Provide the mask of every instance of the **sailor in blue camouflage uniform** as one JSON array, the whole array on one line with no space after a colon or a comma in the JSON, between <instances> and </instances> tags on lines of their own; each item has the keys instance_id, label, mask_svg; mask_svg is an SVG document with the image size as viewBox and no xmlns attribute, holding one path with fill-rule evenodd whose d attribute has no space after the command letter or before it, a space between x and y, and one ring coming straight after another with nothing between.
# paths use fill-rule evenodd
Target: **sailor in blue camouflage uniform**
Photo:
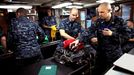
<instances>
[{"instance_id":1,"label":"sailor in blue camouflage uniform","mask_svg":"<svg viewBox=\"0 0 134 75\"><path fill-rule=\"evenodd\" d=\"M130 35L129 34L130 30L128 29L126 24L123 19L116 16L112 15L112 9L110 4L108 3L103 3L99 5L98 9L98 13L100 18L98 19L97 20L95 24L90 27L88 31L88 35L80 35L79 40L77 40L73 43L75 43L75 46L77 46L78 42L83 40L83 37L88 36L88 37L92 43L96 43L97 45L97 56L95 66L95 68L92 73L94 74L92 75L104 75L104 72L110 68L114 61L118 59L123 53L121 49L121 43L128 40Z\"/></svg>"},{"instance_id":2,"label":"sailor in blue camouflage uniform","mask_svg":"<svg viewBox=\"0 0 134 75\"><path fill-rule=\"evenodd\" d=\"M52 15L51 11L53 10L49 9L47 11L47 16L45 16L42 20L41 24L43 28L45 33L48 37L49 41L51 41L51 34L50 36L51 32L51 26L56 25L57 25L56 18L56 17Z\"/></svg>"},{"instance_id":3,"label":"sailor in blue camouflage uniform","mask_svg":"<svg viewBox=\"0 0 134 75\"><path fill-rule=\"evenodd\" d=\"M72 10L71 8L70 15L69 17L62 20L59 25L58 28L59 31L61 36L61 41L59 45L58 44L58 48L61 47L63 47L63 41L69 39L76 39L76 38L78 35L82 30L81 24L75 20L78 18L78 10L74 8Z\"/></svg>"},{"instance_id":4,"label":"sailor in blue camouflage uniform","mask_svg":"<svg viewBox=\"0 0 134 75\"><path fill-rule=\"evenodd\" d=\"M39 25L30 20L26 17L27 11L27 10L23 8L19 8L18 10L17 8L16 15L17 18L13 20L10 30L9 35L9 43L12 47L11 49L14 53L15 54L15 58L18 62L18 65L23 65L28 64L37 60L41 58L42 54L41 56L41 51L40 49L41 47L36 38L37 35L41 35L39 36L44 37L45 35L43 31L39 26Z\"/></svg>"},{"instance_id":5,"label":"sailor in blue camouflage uniform","mask_svg":"<svg viewBox=\"0 0 134 75\"><path fill-rule=\"evenodd\" d=\"M64 47L68 44L64 43L65 40L67 41L67 40L76 40L79 37L79 34L85 32L86 30L83 28L82 27L79 22L78 23L76 19L78 18L78 9L75 8L73 8L70 10L70 15L69 15L69 18L66 18L61 21L59 26L58 28L61 36L61 41L59 43L58 46L57 46L56 51L55 50L54 57L55 57L55 60L61 63L61 64L66 63L66 61L64 61L64 59L62 60L62 58L64 56L64 54L66 55L67 54L71 56L74 56L74 57L73 57L74 59L78 59L82 57L81 54L83 54L82 52L81 54L77 54L77 55L75 53L77 53L77 52L75 52L75 50L78 50L78 48L76 49L75 50L73 48L69 48L69 49L73 49L72 51L74 50L74 55L72 54L72 52L69 53L65 52L65 50L68 50L69 44L67 48ZM83 48L86 53L84 53L85 56L87 54L87 57L86 58L90 58L90 51L92 53L95 54L95 51L94 48L91 47L91 45L90 46L88 41L82 41L83 44ZM79 60L77 60L77 64L79 62ZM81 59L81 62L83 61L83 59ZM83 39L87 39L87 38L83 38ZM68 58L68 59L72 59L72 58ZM76 55L76 58L75 57L74 55ZM80 55L81 57L79 57ZM73 62L73 60L72 61ZM70 42L71 43L71 42ZM70 54L71 53L71 54ZM72 55L71 54L72 54ZM66 56L65 56L66 57ZM78 56L78 57L77 57ZM65 59L66 60L66 59Z\"/></svg>"},{"instance_id":6,"label":"sailor in blue camouflage uniform","mask_svg":"<svg viewBox=\"0 0 134 75\"><path fill-rule=\"evenodd\" d=\"M134 48L134 23L132 19L128 19L127 21L127 25L128 27L131 31L130 35L131 35L130 39L122 44L122 49L124 53L126 53L130 51L130 50Z\"/></svg>"},{"instance_id":7,"label":"sailor in blue camouflage uniform","mask_svg":"<svg viewBox=\"0 0 134 75\"><path fill-rule=\"evenodd\" d=\"M68 18L63 19L60 23L58 27L59 32L61 36L61 39L58 44L55 52L54 55L55 58L58 62L62 60L59 59L59 56L62 56L59 54L63 54L63 49L64 49L63 45L64 47L63 41L67 40L68 39L74 39L75 41L76 38L82 30L82 28L79 22L76 21L76 20L78 17L78 9L74 8L73 7L70 11L70 14Z\"/></svg>"}]
</instances>

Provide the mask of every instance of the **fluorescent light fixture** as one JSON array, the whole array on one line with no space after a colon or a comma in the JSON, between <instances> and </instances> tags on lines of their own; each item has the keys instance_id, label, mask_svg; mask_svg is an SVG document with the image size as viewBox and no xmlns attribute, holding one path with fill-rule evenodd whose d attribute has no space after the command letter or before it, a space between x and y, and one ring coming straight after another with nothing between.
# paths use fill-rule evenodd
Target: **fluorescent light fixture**
<instances>
[{"instance_id":1,"label":"fluorescent light fixture","mask_svg":"<svg viewBox=\"0 0 134 75\"><path fill-rule=\"evenodd\" d=\"M65 3L59 4L51 7L55 9L57 8L60 8L65 7L69 5L73 5L72 4L71 2L67 2Z\"/></svg>"},{"instance_id":2,"label":"fluorescent light fixture","mask_svg":"<svg viewBox=\"0 0 134 75\"><path fill-rule=\"evenodd\" d=\"M0 8L5 9L10 9L14 10L20 8L31 9L32 7L33 6L23 5L0 5Z\"/></svg>"},{"instance_id":3,"label":"fluorescent light fixture","mask_svg":"<svg viewBox=\"0 0 134 75\"><path fill-rule=\"evenodd\" d=\"M9 12L13 12L13 10L11 9L6 10Z\"/></svg>"},{"instance_id":4,"label":"fluorescent light fixture","mask_svg":"<svg viewBox=\"0 0 134 75\"><path fill-rule=\"evenodd\" d=\"M77 5L83 5L85 3L81 3L75 2L72 4Z\"/></svg>"},{"instance_id":5,"label":"fluorescent light fixture","mask_svg":"<svg viewBox=\"0 0 134 75\"><path fill-rule=\"evenodd\" d=\"M107 2L110 3L114 3L116 1L112 0L99 0L95 2L100 3Z\"/></svg>"},{"instance_id":6,"label":"fluorescent light fixture","mask_svg":"<svg viewBox=\"0 0 134 75\"><path fill-rule=\"evenodd\" d=\"M100 3L91 3L89 4L85 4L84 7L88 7L93 6L98 4Z\"/></svg>"},{"instance_id":7,"label":"fluorescent light fixture","mask_svg":"<svg viewBox=\"0 0 134 75\"><path fill-rule=\"evenodd\" d=\"M84 8L82 6L78 6L74 5L76 6L72 5L70 6L66 6L66 8L75 8L79 9Z\"/></svg>"}]
</instances>

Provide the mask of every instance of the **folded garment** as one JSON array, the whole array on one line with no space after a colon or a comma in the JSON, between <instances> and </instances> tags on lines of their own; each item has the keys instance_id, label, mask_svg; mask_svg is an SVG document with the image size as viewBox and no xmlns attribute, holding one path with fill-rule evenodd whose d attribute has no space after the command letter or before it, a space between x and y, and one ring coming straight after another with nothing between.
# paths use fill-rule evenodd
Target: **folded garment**
<instances>
[{"instance_id":1,"label":"folded garment","mask_svg":"<svg viewBox=\"0 0 134 75\"><path fill-rule=\"evenodd\" d=\"M67 39L69 40L66 40L62 43L64 44L63 47L65 48L69 48L70 43L74 42L76 40L72 39ZM79 50L83 48L84 48L84 44L83 43L79 43L77 50L78 49Z\"/></svg>"}]
</instances>

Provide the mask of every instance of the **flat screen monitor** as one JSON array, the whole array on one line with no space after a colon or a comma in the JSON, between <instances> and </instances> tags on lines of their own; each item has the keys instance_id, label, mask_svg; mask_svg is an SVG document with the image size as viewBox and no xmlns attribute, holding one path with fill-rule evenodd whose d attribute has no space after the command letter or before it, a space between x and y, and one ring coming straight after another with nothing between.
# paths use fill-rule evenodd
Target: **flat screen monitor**
<instances>
[{"instance_id":1,"label":"flat screen monitor","mask_svg":"<svg viewBox=\"0 0 134 75\"><path fill-rule=\"evenodd\" d=\"M85 11L81 11L80 15L80 19L83 20L85 20L86 16Z\"/></svg>"},{"instance_id":2,"label":"flat screen monitor","mask_svg":"<svg viewBox=\"0 0 134 75\"><path fill-rule=\"evenodd\" d=\"M86 20L86 26L87 28L91 27L91 20Z\"/></svg>"}]
</instances>

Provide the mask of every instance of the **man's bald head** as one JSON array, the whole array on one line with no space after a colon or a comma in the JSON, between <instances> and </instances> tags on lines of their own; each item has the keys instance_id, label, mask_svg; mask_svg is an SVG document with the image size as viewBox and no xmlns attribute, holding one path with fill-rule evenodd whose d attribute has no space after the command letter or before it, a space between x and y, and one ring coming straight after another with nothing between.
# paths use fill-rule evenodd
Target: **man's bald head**
<instances>
[{"instance_id":1,"label":"man's bald head","mask_svg":"<svg viewBox=\"0 0 134 75\"><path fill-rule=\"evenodd\" d=\"M79 13L78 12L78 9L76 8L72 8L70 11L70 13L75 12Z\"/></svg>"},{"instance_id":2,"label":"man's bald head","mask_svg":"<svg viewBox=\"0 0 134 75\"><path fill-rule=\"evenodd\" d=\"M77 8L73 8L70 10L70 14L69 19L72 21L76 20L79 15L78 13L78 9Z\"/></svg>"},{"instance_id":3,"label":"man's bald head","mask_svg":"<svg viewBox=\"0 0 134 75\"><path fill-rule=\"evenodd\" d=\"M101 3L98 8L98 13L100 18L102 19L109 20L111 18L112 10L110 3L103 2L105 3Z\"/></svg>"},{"instance_id":4,"label":"man's bald head","mask_svg":"<svg viewBox=\"0 0 134 75\"><path fill-rule=\"evenodd\" d=\"M112 11L112 8L110 3L104 2L105 3L101 3L98 8L98 9L102 9L110 11Z\"/></svg>"}]
</instances>

